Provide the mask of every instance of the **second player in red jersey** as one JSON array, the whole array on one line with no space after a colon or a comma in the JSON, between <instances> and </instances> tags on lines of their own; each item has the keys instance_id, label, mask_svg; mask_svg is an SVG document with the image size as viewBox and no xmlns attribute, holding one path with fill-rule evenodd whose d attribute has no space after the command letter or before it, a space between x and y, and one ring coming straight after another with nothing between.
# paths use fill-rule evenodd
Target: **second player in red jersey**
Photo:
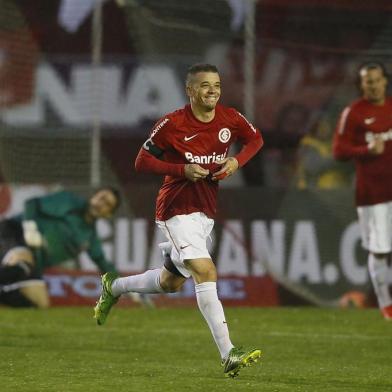
<instances>
[{"instance_id":1,"label":"second player in red jersey","mask_svg":"<svg viewBox=\"0 0 392 392\"><path fill-rule=\"evenodd\" d=\"M376 105L364 98L357 100L345 109L342 113L336 130L334 142L334 156L339 159L354 159L356 167L356 205L361 206L372 205L392 200L392 98L386 97L382 105ZM376 154L381 144L384 150L383 154Z\"/></svg>"},{"instance_id":2,"label":"second player in red jersey","mask_svg":"<svg viewBox=\"0 0 392 392\"><path fill-rule=\"evenodd\" d=\"M356 201L363 246L368 252L368 264L370 275L382 314L387 320L392 320L392 297L388 281L388 262L391 258L392 252L392 99L386 96L386 91L388 80L384 65L377 63L368 63L361 66L358 73L362 97L343 110L335 132L334 143L334 154L337 159L353 159L356 167Z\"/></svg>"}]
</instances>

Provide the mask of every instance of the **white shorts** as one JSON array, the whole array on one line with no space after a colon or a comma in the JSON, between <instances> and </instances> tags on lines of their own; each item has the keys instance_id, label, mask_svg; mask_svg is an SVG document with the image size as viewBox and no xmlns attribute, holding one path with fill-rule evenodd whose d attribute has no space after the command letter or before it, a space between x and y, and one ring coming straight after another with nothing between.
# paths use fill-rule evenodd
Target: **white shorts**
<instances>
[{"instance_id":1,"label":"white shorts","mask_svg":"<svg viewBox=\"0 0 392 392\"><path fill-rule=\"evenodd\" d=\"M213 228L214 220L209 218L204 213L196 212L186 215L177 215L165 221L156 221L157 225L163 232L172 245L171 254L171 258L174 264L181 274L187 277L191 277L190 273L184 264L184 260L203 258L211 258L210 254L207 248L207 241Z\"/></svg>"},{"instance_id":2,"label":"white shorts","mask_svg":"<svg viewBox=\"0 0 392 392\"><path fill-rule=\"evenodd\" d=\"M392 202L387 202L369 206L357 207L357 211L359 220L363 247L373 253L389 253L392 249Z\"/></svg>"}]
</instances>

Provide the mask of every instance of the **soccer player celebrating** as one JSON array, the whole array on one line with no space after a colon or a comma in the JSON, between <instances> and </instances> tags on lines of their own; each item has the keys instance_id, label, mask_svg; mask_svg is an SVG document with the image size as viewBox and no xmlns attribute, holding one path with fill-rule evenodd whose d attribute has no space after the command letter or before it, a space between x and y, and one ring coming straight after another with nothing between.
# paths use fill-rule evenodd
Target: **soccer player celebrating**
<instances>
[{"instance_id":1,"label":"soccer player celebrating","mask_svg":"<svg viewBox=\"0 0 392 392\"><path fill-rule=\"evenodd\" d=\"M136 170L165 175L164 181L158 195L156 207L156 223L166 236L169 242L160 245L166 257L162 268L147 271L143 274L119 278L113 273L108 273L102 276L103 291L95 308L95 317L99 325L103 324L111 308L117 301L120 295L129 292L150 293L175 292L180 290L187 278L192 277L194 281L198 306L210 329L220 353L225 374L230 377L237 376L241 368L256 362L262 352L258 349L244 351L234 346L231 342L223 308L217 294L217 273L216 268L207 249L207 242L214 223L213 219L216 213L216 201L219 181L231 175L250 160L262 146L263 142L260 132L241 114L232 108L228 108L218 104L221 92L221 85L218 70L213 64L196 64L189 68L186 81L186 92L190 100L190 104L161 118L154 127L149 138L141 148L135 163ZM237 140L244 146L236 156L228 156L230 145Z\"/></svg>"},{"instance_id":2,"label":"soccer player celebrating","mask_svg":"<svg viewBox=\"0 0 392 392\"><path fill-rule=\"evenodd\" d=\"M368 266L371 278L381 311L386 319L392 320L392 299L387 280L388 262L391 258L392 244L392 98L386 96L386 90L388 81L384 66L379 63L366 63L359 68L359 84L362 94L362 98L355 101L343 110L335 132L334 143L334 152L335 158L344 160L353 159L356 166L356 200L357 210L361 231L363 247L368 250Z\"/></svg>"}]
</instances>

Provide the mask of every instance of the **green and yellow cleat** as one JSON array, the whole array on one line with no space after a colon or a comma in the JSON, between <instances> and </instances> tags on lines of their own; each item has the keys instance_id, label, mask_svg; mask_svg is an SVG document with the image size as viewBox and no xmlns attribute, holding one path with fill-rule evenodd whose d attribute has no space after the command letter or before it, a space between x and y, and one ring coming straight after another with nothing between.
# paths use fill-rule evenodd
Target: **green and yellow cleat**
<instances>
[{"instance_id":1,"label":"green and yellow cleat","mask_svg":"<svg viewBox=\"0 0 392 392\"><path fill-rule=\"evenodd\" d=\"M257 362L261 355L261 350L257 349L252 350L248 351L244 351L240 348L233 347L230 351L228 357L221 363L224 368L224 372L225 376L229 377L234 378L238 376L240 370L244 367L248 367Z\"/></svg>"},{"instance_id":2,"label":"green and yellow cleat","mask_svg":"<svg viewBox=\"0 0 392 392\"><path fill-rule=\"evenodd\" d=\"M104 324L109 313L113 305L117 303L119 297L114 297L112 293L111 287L114 280L118 278L118 274L114 272L106 272L102 277L102 291L99 299L94 309L94 317L96 320L98 325L102 325Z\"/></svg>"}]
</instances>

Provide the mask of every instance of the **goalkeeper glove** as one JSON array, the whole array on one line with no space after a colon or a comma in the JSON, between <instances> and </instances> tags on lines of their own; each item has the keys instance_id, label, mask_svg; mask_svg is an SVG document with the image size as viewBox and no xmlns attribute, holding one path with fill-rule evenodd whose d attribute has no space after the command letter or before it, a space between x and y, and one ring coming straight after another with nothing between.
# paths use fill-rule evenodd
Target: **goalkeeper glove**
<instances>
[{"instance_id":1,"label":"goalkeeper glove","mask_svg":"<svg viewBox=\"0 0 392 392\"><path fill-rule=\"evenodd\" d=\"M42 247L44 243L44 239L42 235L39 231L38 227L35 221L31 220L22 221L24 239L27 245L33 247Z\"/></svg>"}]
</instances>

